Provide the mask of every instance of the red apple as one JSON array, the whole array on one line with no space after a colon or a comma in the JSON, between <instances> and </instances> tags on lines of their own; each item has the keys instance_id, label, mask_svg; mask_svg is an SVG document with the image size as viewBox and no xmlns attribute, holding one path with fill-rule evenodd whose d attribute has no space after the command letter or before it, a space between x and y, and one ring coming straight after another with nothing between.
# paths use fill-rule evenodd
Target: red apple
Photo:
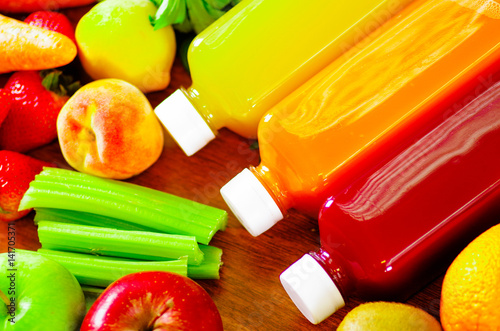
<instances>
[{"instance_id":1,"label":"red apple","mask_svg":"<svg viewBox=\"0 0 500 331\"><path fill-rule=\"evenodd\" d=\"M223 327L221 318L218 309L210 296L199 284L187 277L174 273L154 271L129 274L121 278L109 286L99 297L89 310L82 324L81 331L98 331L145 330L151 331L172 330L205 330L222 331Z\"/></svg>"}]
</instances>

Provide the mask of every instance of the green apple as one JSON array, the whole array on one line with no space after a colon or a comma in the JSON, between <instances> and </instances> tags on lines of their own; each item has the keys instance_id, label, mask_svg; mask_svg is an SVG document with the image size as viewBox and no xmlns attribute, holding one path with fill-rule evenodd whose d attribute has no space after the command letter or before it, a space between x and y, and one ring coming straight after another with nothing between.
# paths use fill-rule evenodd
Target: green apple
<instances>
[{"instance_id":1,"label":"green apple","mask_svg":"<svg viewBox=\"0 0 500 331\"><path fill-rule=\"evenodd\" d=\"M43 331L65 331L78 330L85 313L85 300L83 292L75 277L65 268L60 264L34 252L22 250L18 250L14 253L0 253L0 288L2 300L0 300L0 331L16 330Z\"/></svg>"},{"instance_id":2,"label":"green apple","mask_svg":"<svg viewBox=\"0 0 500 331\"><path fill-rule=\"evenodd\" d=\"M154 17L157 9L151 0L107 0L97 4L79 20L76 28L75 35L79 51L79 58L86 72L95 80L107 78L116 78L124 80L138 87L144 93L166 89L170 81L170 73L176 52L176 43L174 30L171 25L155 30L150 21L150 17Z\"/></svg>"}]
</instances>

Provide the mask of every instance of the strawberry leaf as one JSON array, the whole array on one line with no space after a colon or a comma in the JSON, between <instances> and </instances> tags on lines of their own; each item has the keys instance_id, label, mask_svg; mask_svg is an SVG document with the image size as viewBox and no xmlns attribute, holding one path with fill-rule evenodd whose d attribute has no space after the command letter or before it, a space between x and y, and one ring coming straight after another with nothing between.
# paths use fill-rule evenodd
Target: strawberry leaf
<instances>
[{"instance_id":1,"label":"strawberry leaf","mask_svg":"<svg viewBox=\"0 0 500 331\"><path fill-rule=\"evenodd\" d=\"M40 74L42 78L42 85L48 90L56 93L61 96L69 96L73 94L81 87L80 81L74 81L73 77L68 75L64 75L62 71L53 69L49 70L41 70Z\"/></svg>"},{"instance_id":2,"label":"strawberry leaf","mask_svg":"<svg viewBox=\"0 0 500 331\"><path fill-rule=\"evenodd\" d=\"M44 72L41 72L42 78L43 78L42 83L43 86L48 90L53 91L55 92L59 85L59 76L63 73L60 71L53 70L53 71Z\"/></svg>"}]
</instances>

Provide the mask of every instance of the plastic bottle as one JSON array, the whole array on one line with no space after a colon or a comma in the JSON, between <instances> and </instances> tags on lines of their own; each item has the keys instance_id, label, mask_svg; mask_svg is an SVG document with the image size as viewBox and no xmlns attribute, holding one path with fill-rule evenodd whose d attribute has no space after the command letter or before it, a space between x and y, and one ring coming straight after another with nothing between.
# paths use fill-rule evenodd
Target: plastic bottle
<instances>
[{"instance_id":1,"label":"plastic bottle","mask_svg":"<svg viewBox=\"0 0 500 331\"><path fill-rule=\"evenodd\" d=\"M319 218L321 249L305 255L280 275L283 286L304 315L313 323L318 323L340 308L348 297L353 295L366 300L404 300L438 276L467 244L482 232L500 221L500 83L497 83L473 101L434 127L402 151L365 174L341 193L328 199L322 208Z\"/></svg>"},{"instance_id":2,"label":"plastic bottle","mask_svg":"<svg viewBox=\"0 0 500 331\"><path fill-rule=\"evenodd\" d=\"M458 1L417 0L366 39L363 43L352 48L275 106L265 115L259 125L259 142L261 162L258 166L245 169L221 189L221 194L234 214L252 235L256 236L267 230L284 217L289 209L294 208L315 218L326 198L340 191L345 185L364 173L370 165L382 159L430 118L443 113L467 91L477 84L488 85L490 74L500 69L500 4L492 0L468 0Z\"/></svg>"},{"instance_id":3,"label":"plastic bottle","mask_svg":"<svg viewBox=\"0 0 500 331\"><path fill-rule=\"evenodd\" d=\"M187 155L192 155L214 138L220 128L226 127L240 135L250 138L256 138L258 123L263 113L345 51L408 4L412 0L359 0L354 2L325 0L296 1L282 0L244 0L225 14L196 37L191 44L187 54L193 84L188 88L180 88L155 108L155 112L170 133Z\"/></svg>"}]
</instances>

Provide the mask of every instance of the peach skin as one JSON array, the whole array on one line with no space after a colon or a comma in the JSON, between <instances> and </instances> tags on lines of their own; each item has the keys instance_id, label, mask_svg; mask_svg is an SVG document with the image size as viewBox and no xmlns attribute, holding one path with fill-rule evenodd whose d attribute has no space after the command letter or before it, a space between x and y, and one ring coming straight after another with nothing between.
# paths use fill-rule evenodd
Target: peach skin
<instances>
[{"instance_id":1,"label":"peach skin","mask_svg":"<svg viewBox=\"0 0 500 331\"><path fill-rule=\"evenodd\" d=\"M164 139L162 128L147 98L137 87L120 79L102 79L91 82L79 89L66 103L58 116L57 125L58 138L62 153L68 164L78 171L85 173L107 178L120 179L126 179L141 173L152 165L159 157L163 149Z\"/></svg>"}]
</instances>

